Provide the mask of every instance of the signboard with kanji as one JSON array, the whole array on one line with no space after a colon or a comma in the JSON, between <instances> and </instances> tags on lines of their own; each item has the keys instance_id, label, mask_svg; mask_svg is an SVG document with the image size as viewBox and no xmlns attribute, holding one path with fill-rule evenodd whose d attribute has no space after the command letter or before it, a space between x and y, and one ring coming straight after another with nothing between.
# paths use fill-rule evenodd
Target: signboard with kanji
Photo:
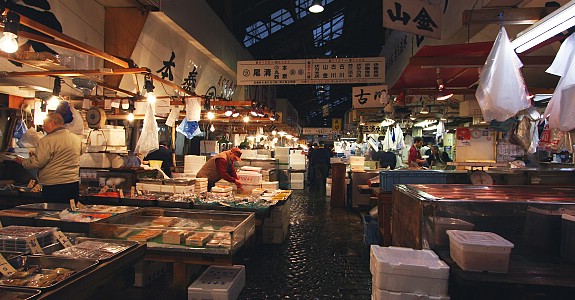
<instances>
[{"instance_id":1,"label":"signboard with kanji","mask_svg":"<svg viewBox=\"0 0 575 300\"><path fill-rule=\"evenodd\" d=\"M352 106L354 109L369 108L383 108L389 104L388 89L387 85L377 85L373 86L352 87Z\"/></svg>"},{"instance_id":2,"label":"signboard with kanji","mask_svg":"<svg viewBox=\"0 0 575 300\"><path fill-rule=\"evenodd\" d=\"M342 119L340 118L332 118L332 131L335 132L341 132L342 130Z\"/></svg>"},{"instance_id":3,"label":"signboard with kanji","mask_svg":"<svg viewBox=\"0 0 575 300\"><path fill-rule=\"evenodd\" d=\"M382 135L386 133L387 127L388 126L381 126L381 123L369 122L364 125L359 125L358 128L362 133L367 134L378 134Z\"/></svg>"},{"instance_id":4,"label":"signboard with kanji","mask_svg":"<svg viewBox=\"0 0 575 300\"><path fill-rule=\"evenodd\" d=\"M276 60L242 61L237 61L238 85L270 85L299 84L339 84L362 83L381 83L385 81L385 57L371 57L366 58L340 58L318 59Z\"/></svg>"},{"instance_id":5,"label":"signboard with kanji","mask_svg":"<svg viewBox=\"0 0 575 300\"><path fill-rule=\"evenodd\" d=\"M421 36L432 37L430 38L441 39L441 17L440 6L437 4L432 4L427 1L403 1L383 0L383 26L390 29L394 29L415 34Z\"/></svg>"},{"instance_id":6,"label":"signboard with kanji","mask_svg":"<svg viewBox=\"0 0 575 300\"><path fill-rule=\"evenodd\" d=\"M331 134L333 133L332 128L315 127L312 127L308 128L303 128L302 130L302 134L305 135L324 135Z\"/></svg>"}]
</instances>

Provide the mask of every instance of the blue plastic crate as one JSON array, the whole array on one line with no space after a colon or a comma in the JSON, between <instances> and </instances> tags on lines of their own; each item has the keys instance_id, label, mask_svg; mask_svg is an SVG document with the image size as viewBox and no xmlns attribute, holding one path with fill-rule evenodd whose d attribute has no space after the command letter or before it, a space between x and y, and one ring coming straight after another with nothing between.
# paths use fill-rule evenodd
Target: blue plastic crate
<instances>
[{"instance_id":1,"label":"blue plastic crate","mask_svg":"<svg viewBox=\"0 0 575 300\"><path fill-rule=\"evenodd\" d=\"M396 184L445 184L447 174L431 170L393 170L389 171L380 171L380 187L385 191L393 192L393 186Z\"/></svg>"},{"instance_id":2,"label":"blue plastic crate","mask_svg":"<svg viewBox=\"0 0 575 300\"><path fill-rule=\"evenodd\" d=\"M365 245L380 245L382 242L382 238L379 232L378 227L378 222L369 215L362 215L363 231L363 241Z\"/></svg>"}]
</instances>

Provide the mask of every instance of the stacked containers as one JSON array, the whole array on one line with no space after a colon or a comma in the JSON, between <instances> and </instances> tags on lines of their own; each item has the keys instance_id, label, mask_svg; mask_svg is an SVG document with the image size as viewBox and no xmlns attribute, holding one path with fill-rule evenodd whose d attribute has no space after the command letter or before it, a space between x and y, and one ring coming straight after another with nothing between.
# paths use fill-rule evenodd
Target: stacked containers
<instances>
[{"instance_id":1,"label":"stacked containers","mask_svg":"<svg viewBox=\"0 0 575 300\"><path fill-rule=\"evenodd\" d=\"M197 193L207 192L208 188L208 179L206 178L196 178L195 191Z\"/></svg>"},{"instance_id":2,"label":"stacked containers","mask_svg":"<svg viewBox=\"0 0 575 300\"><path fill-rule=\"evenodd\" d=\"M359 171L363 172L365 169L364 165L365 163L365 157L361 156L350 156L350 163L351 171Z\"/></svg>"},{"instance_id":3,"label":"stacked containers","mask_svg":"<svg viewBox=\"0 0 575 300\"><path fill-rule=\"evenodd\" d=\"M186 155L184 158L184 173L197 173L203 166L206 162L206 157L204 156L190 155Z\"/></svg>"},{"instance_id":4,"label":"stacked containers","mask_svg":"<svg viewBox=\"0 0 575 300\"><path fill-rule=\"evenodd\" d=\"M372 244L370 255L370 271L372 275L372 299L439 299L437 300L449 299L448 293L448 288L449 266L439 259L437 255L431 250L416 250L408 248L394 247L383 247Z\"/></svg>"}]
</instances>

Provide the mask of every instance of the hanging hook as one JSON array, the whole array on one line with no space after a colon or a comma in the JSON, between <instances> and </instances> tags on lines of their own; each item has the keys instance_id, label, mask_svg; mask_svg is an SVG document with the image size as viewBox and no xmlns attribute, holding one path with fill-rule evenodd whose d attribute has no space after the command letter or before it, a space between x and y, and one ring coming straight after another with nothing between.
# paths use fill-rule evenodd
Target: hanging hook
<instances>
[{"instance_id":1,"label":"hanging hook","mask_svg":"<svg viewBox=\"0 0 575 300\"><path fill-rule=\"evenodd\" d=\"M499 16L500 28L504 27L503 26L503 19L504 11L500 11L498 15Z\"/></svg>"}]
</instances>

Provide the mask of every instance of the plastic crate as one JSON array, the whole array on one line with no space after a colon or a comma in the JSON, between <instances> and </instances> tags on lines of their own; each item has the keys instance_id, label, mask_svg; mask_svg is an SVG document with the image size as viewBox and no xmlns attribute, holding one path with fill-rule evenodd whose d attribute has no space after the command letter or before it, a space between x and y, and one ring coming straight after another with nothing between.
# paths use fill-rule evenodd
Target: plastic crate
<instances>
[{"instance_id":1,"label":"plastic crate","mask_svg":"<svg viewBox=\"0 0 575 300\"><path fill-rule=\"evenodd\" d=\"M406 171L404 170L393 170L391 171L380 171L380 187L385 191L393 191L393 186L396 184L445 184L447 174L445 173L429 170Z\"/></svg>"},{"instance_id":2,"label":"plastic crate","mask_svg":"<svg viewBox=\"0 0 575 300\"><path fill-rule=\"evenodd\" d=\"M211 266L196 280L188 287L188 300L228 300L237 299L245 285L245 267L242 265L235 265L231 266Z\"/></svg>"},{"instance_id":3,"label":"plastic crate","mask_svg":"<svg viewBox=\"0 0 575 300\"><path fill-rule=\"evenodd\" d=\"M379 233L378 226L378 222L369 215L362 215L363 231L363 241L365 245L378 245L382 243L382 238Z\"/></svg>"}]
</instances>

